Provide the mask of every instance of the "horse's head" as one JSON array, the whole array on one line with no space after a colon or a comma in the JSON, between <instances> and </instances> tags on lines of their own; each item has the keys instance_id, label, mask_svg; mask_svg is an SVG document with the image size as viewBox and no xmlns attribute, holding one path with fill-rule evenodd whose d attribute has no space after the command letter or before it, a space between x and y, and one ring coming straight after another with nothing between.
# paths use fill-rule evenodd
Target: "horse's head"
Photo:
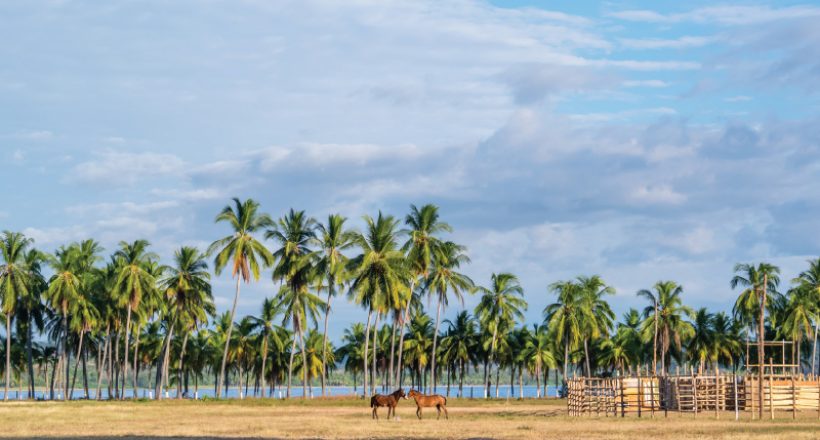
<instances>
[{"instance_id":1,"label":"horse's head","mask_svg":"<svg viewBox=\"0 0 820 440\"><path fill-rule=\"evenodd\" d=\"M407 399L407 396L401 387L396 392L392 393L394 394L396 398L400 398Z\"/></svg>"},{"instance_id":2,"label":"horse's head","mask_svg":"<svg viewBox=\"0 0 820 440\"><path fill-rule=\"evenodd\" d=\"M418 391L414 390L410 390L408 394L407 393L407 397L412 398L414 398L421 395Z\"/></svg>"}]
</instances>

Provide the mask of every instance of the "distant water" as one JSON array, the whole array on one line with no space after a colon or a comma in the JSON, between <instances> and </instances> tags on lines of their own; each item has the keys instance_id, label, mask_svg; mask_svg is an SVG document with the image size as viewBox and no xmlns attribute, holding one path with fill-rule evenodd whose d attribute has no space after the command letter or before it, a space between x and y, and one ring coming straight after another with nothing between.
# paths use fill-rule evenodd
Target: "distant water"
<instances>
[{"instance_id":1,"label":"distant water","mask_svg":"<svg viewBox=\"0 0 820 440\"><path fill-rule=\"evenodd\" d=\"M463 386L463 396L458 396L458 387L450 387L449 397L460 397L480 399L484 397L484 386ZM333 396L343 396L362 395L363 391L360 386L354 391L353 387L343 386L327 387L328 395ZM201 387L195 396L193 389L189 389L188 395L183 395L183 398L193 399L212 398L216 395L212 386L210 387ZM498 397L503 399L520 397L520 391L517 385L512 392L509 385L500 385L498 391ZM523 386L523 397L528 398L537 397L537 388L533 386ZM154 389L140 388L137 392L138 398L154 398ZM277 387L272 394L265 397L280 399L285 398L287 390L283 387ZM9 400L28 399L28 393L24 391L20 393L9 390ZM227 393L223 393L222 397L232 399L239 398L239 389L231 388ZM308 397L321 397L321 387L308 387ZM50 400L50 395L48 391L35 391L35 399L42 400ZM291 387L291 397L302 397L303 391L301 385ZM558 390L556 386L547 386L547 397L556 397ZM84 390L75 390L73 394L74 399L82 399L85 395ZM168 389L167 398L177 398L176 389ZM447 395L446 388L440 386L435 389L436 394ZM125 390L125 398L133 398L133 390L129 388ZM491 398L496 398L495 386L488 391ZM103 389L101 392L103 400L108 398L107 389ZM63 400L63 394L55 392L55 400ZM246 397L253 398L253 389L249 388ZM379 388L376 393L388 393L392 391ZM95 390L91 389L90 393L91 399L96 399ZM3 393L0 389L0 399L4 398ZM423 391L429 394L431 390L427 389ZM256 397L261 397L261 394L257 393ZM405 390L410 389L406 385Z\"/></svg>"}]
</instances>

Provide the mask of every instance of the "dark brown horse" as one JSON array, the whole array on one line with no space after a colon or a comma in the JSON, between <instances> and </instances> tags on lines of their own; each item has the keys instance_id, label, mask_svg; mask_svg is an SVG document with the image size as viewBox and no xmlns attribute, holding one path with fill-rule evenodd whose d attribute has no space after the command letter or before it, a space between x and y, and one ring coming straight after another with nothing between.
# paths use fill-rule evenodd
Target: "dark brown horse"
<instances>
[{"instance_id":1,"label":"dark brown horse","mask_svg":"<svg viewBox=\"0 0 820 440\"><path fill-rule=\"evenodd\" d=\"M410 390L407 397L413 398L417 405L417 409L416 413L418 418L421 419L422 408L429 407L436 407L438 415L437 419L440 419L441 412L444 411L445 417L448 420L448 415L446 407L446 397L439 395L424 395L415 390Z\"/></svg>"},{"instance_id":2,"label":"dark brown horse","mask_svg":"<svg viewBox=\"0 0 820 440\"><path fill-rule=\"evenodd\" d=\"M388 395L375 394L371 399L370 405L372 409L372 419L378 419L377 409L380 407L388 406L388 413L387 418L390 419L391 415L395 416L395 409L400 399L406 399L407 397L402 388Z\"/></svg>"}]
</instances>

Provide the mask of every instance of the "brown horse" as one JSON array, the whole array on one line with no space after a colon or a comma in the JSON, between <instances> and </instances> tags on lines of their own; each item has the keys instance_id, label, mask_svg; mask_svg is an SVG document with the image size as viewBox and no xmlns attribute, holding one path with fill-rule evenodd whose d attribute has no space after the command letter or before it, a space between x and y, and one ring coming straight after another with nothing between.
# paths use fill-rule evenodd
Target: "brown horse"
<instances>
[{"instance_id":1,"label":"brown horse","mask_svg":"<svg viewBox=\"0 0 820 440\"><path fill-rule=\"evenodd\" d=\"M388 395L375 394L371 399L370 405L372 409L372 419L378 419L377 409L384 406L388 406L388 413L387 418L390 419L391 415L395 416L395 409L400 399L407 399L407 397L402 388Z\"/></svg>"},{"instance_id":2,"label":"brown horse","mask_svg":"<svg viewBox=\"0 0 820 440\"><path fill-rule=\"evenodd\" d=\"M439 395L424 395L415 390L410 390L407 397L413 398L417 405L417 409L416 413L418 418L421 419L422 408L429 407L436 407L438 415L437 420L440 419L441 411L444 410L445 418L448 419L448 415L446 407L446 397Z\"/></svg>"}]
</instances>

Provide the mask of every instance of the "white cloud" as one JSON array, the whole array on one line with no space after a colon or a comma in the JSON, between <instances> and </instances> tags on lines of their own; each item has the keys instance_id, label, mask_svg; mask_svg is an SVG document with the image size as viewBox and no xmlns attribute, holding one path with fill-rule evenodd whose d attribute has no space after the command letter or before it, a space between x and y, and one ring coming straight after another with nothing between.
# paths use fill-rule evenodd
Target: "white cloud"
<instances>
[{"instance_id":1,"label":"white cloud","mask_svg":"<svg viewBox=\"0 0 820 440\"><path fill-rule=\"evenodd\" d=\"M667 204L676 205L686 201L686 196L674 190L670 185L661 184L659 185L642 185L634 189L630 194L630 198L638 202L654 204Z\"/></svg>"},{"instance_id":2,"label":"white cloud","mask_svg":"<svg viewBox=\"0 0 820 440\"><path fill-rule=\"evenodd\" d=\"M55 136L51 131L45 130L26 130L28 131L23 131L16 134L15 137L19 139L37 141L43 141L51 139Z\"/></svg>"},{"instance_id":3,"label":"white cloud","mask_svg":"<svg viewBox=\"0 0 820 440\"><path fill-rule=\"evenodd\" d=\"M743 95L739 95L737 96L729 97L724 99L725 102L747 102L752 100L753 98L749 96Z\"/></svg>"},{"instance_id":4,"label":"white cloud","mask_svg":"<svg viewBox=\"0 0 820 440\"><path fill-rule=\"evenodd\" d=\"M802 6L802 5L779 8L768 6L725 5L700 8L683 13L663 14L648 10L629 10L614 12L609 15L623 20L640 22L661 23L695 22L700 23L717 23L725 25L746 25L757 24L781 20L815 17L820 16L820 8L813 6Z\"/></svg>"},{"instance_id":5,"label":"white cloud","mask_svg":"<svg viewBox=\"0 0 820 440\"><path fill-rule=\"evenodd\" d=\"M78 164L72 169L68 177L72 181L87 183L103 184L112 186L123 185L131 185L146 178L173 175L184 171L184 162L177 156L173 154L148 152L144 153L136 153L108 150L103 152L95 154L95 158Z\"/></svg>"},{"instance_id":6,"label":"white cloud","mask_svg":"<svg viewBox=\"0 0 820 440\"><path fill-rule=\"evenodd\" d=\"M639 87L656 88L660 88L669 87L671 83L661 80L630 80L622 82L625 87Z\"/></svg>"},{"instance_id":7,"label":"white cloud","mask_svg":"<svg viewBox=\"0 0 820 440\"><path fill-rule=\"evenodd\" d=\"M674 39L623 39L619 40L621 45L626 48L633 49L675 49L699 47L709 44L715 41L715 37L689 36L684 36Z\"/></svg>"},{"instance_id":8,"label":"white cloud","mask_svg":"<svg viewBox=\"0 0 820 440\"><path fill-rule=\"evenodd\" d=\"M280 166L290 167L294 165L312 167L319 167L338 164L352 164L361 166L376 162L388 160L416 160L428 153L416 145L411 144L385 145L367 144L303 143L292 147L273 146L254 151L251 155L259 158L261 169L267 171Z\"/></svg>"}]
</instances>

